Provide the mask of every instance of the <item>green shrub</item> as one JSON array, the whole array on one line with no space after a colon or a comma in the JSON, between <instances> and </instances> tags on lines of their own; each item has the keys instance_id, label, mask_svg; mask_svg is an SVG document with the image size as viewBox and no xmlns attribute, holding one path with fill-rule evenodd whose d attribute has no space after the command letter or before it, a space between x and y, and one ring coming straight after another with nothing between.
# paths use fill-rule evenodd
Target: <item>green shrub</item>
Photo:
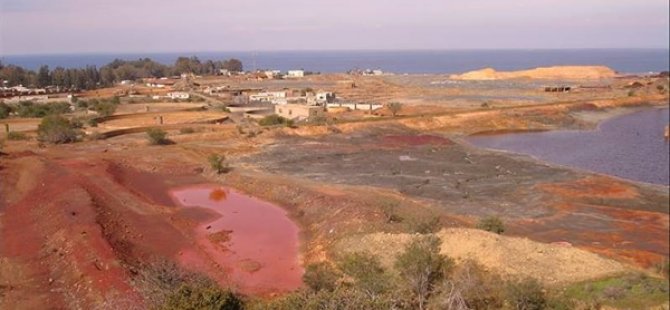
<instances>
[{"instance_id":1,"label":"green shrub","mask_svg":"<svg viewBox=\"0 0 670 310\"><path fill-rule=\"evenodd\" d=\"M386 222L389 223L399 223L403 221L403 218L399 215L397 213L398 206L399 204L395 201L382 201L381 205L381 209L384 216Z\"/></svg>"},{"instance_id":2,"label":"green shrub","mask_svg":"<svg viewBox=\"0 0 670 310\"><path fill-rule=\"evenodd\" d=\"M636 95L635 91L631 90L627 93L628 97L632 97Z\"/></svg>"},{"instance_id":3,"label":"green shrub","mask_svg":"<svg viewBox=\"0 0 670 310\"><path fill-rule=\"evenodd\" d=\"M329 264L325 262L321 262L319 263L311 264L306 267L302 278L304 283L311 289L316 292L324 290L327 291L331 291L335 290L337 283L340 277L339 273Z\"/></svg>"},{"instance_id":4,"label":"green shrub","mask_svg":"<svg viewBox=\"0 0 670 310\"><path fill-rule=\"evenodd\" d=\"M234 310L243 309L244 304L241 298L233 292L220 289L215 283L209 283L205 284L184 284L174 293L168 296L165 303L159 309L171 310L194 309L209 309Z\"/></svg>"},{"instance_id":5,"label":"green shrub","mask_svg":"<svg viewBox=\"0 0 670 310\"><path fill-rule=\"evenodd\" d=\"M436 284L445 278L447 273L453 264L452 260L441 254L440 253L441 240L434 236L430 235L417 238L408 244L400 255L396 258L395 267L401 278L413 296L413 301L419 309L423 309Z\"/></svg>"},{"instance_id":6,"label":"green shrub","mask_svg":"<svg viewBox=\"0 0 670 310\"><path fill-rule=\"evenodd\" d=\"M408 229L411 233L426 234L430 234L438 231L442 227L440 217L436 215L426 215L424 216L419 216L412 218L408 221L407 220Z\"/></svg>"},{"instance_id":7,"label":"green shrub","mask_svg":"<svg viewBox=\"0 0 670 310\"><path fill-rule=\"evenodd\" d=\"M164 131L158 128L151 128L146 131L147 137L151 145L164 145L169 144L169 140L167 140L167 132Z\"/></svg>"},{"instance_id":8,"label":"green shrub","mask_svg":"<svg viewBox=\"0 0 670 310\"><path fill-rule=\"evenodd\" d=\"M17 110L17 114L21 117L25 117L40 118L44 117L48 115L61 114L66 113L70 111L70 104L63 102L59 102L43 104L37 104L31 101L23 101L18 104Z\"/></svg>"},{"instance_id":9,"label":"green shrub","mask_svg":"<svg viewBox=\"0 0 670 310\"><path fill-rule=\"evenodd\" d=\"M261 126L267 126L284 125L289 127L293 126L293 121L285 118L278 115L273 114L265 117L258 121Z\"/></svg>"},{"instance_id":10,"label":"green shrub","mask_svg":"<svg viewBox=\"0 0 670 310\"><path fill-rule=\"evenodd\" d=\"M391 282L389 276L382 266L378 258L367 252L360 252L347 254L338 262L338 266L341 271L353 279L356 288L365 292L370 295L380 294L388 291L391 286Z\"/></svg>"},{"instance_id":11,"label":"green shrub","mask_svg":"<svg viewBox=\"0 0 670 310\"><path fill-rule=\"evenodd\" d=\"M496 216L491 216L489 217L483 218L478 222L477 227L479 229L498 234L502 234L506 231L505 230L504 224L500 218Z\"/></svg>"},{"instance_id":12,"label":"green shrub","mask_svg":"<svg viewBox=\"0 0 670 310\"><path fill-rule=\"evenodd\" d=\"M538 310L545 309L547 303L547 299L540 283L532 279L527 279L522 281L508 284L507 289L507 299L514 309L525 310Z\"/></svg>"},{"instance_id":13,"label":"green shrub","mask_svg":"<svg viewBox=\"0 0 670 310\"><path fill-rule=\"evenodd\" d=\"M101 117L105 117L113 115L116 111L117 105L110 101L102 101L104 102L99 102L93 105L92 104L92 109L98 113Z\"/></svg>"},{"instance_id":14,"label":"green shrub","mask_svg":"<svg viewBox=\"0 0 670 310\"><path fill-rule=\"evenodd\" d=\"M27 138L27 137L24 133L20 132L10 131L12 132L7 133L7 139L10 140L26 140Z\"/></svg>"},{"instance_id":15,"label":"green shrub","mask_svg":"<svg viewBox=\"0 0 670 310\"><path fill-rule=\"evenodd\" d=\"M59 115L50 115L43 118L38 128L38 141L57 144L77 142L78 132L73 127L69 120Z\"/></svg>"},{"instance_id":16,"label":"green shrub","mask_svg":"<svg viewBox=\"0 0 670 310\"><path fill-rule=\"evenodd\" d=\"M4 103L5 102L0 102L0 119L3 119L9 117L10 113L12 112L12 108Z\"/></svg>"},{"instance_id":17,"label":"green shrub","mask_svg":"<svg viewBox=\"0 0 670 310\"><path fill-rule=\"evenodd\" d=\"M213 154L208 157L208 161L212 169L219 174L225 173L229 171L229 167L228 166L225 162L225 156L216 154Z\"/></svg>"}]
</instances>

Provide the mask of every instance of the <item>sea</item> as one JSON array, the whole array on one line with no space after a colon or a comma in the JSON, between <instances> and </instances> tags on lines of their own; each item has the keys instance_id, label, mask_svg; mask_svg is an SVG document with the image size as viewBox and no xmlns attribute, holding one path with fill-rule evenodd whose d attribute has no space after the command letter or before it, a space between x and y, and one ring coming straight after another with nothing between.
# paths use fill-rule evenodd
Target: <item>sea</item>
<instances>
[{"instance_id":1,"label":"sea","mask_svg":"<svg viewBox=\"0 0 670 310\"><path fill-rule=\"evenodd\" d=\"M0 56L0 61L34 70L43 64L52 67L83 67L87 65L103 66L115 59L134 60L147 57L165 64L172 64L180 56L196 56L202 60L222 60L230 58L238 58L243 62L245 70L267 69L280 70L303 69L308 71L325 73L344 72L354 69L377 69L393 73L423 74L458 73L490 67L500 70L519 70L545 66L566 65L605 65L621 73L640 74L654 72L668 71L670 54L669 49L598 49L520 50L427 50L405 51L284 51L210 52L109 54L78 54L10 55Z\"/></svg>"}]
</instances>

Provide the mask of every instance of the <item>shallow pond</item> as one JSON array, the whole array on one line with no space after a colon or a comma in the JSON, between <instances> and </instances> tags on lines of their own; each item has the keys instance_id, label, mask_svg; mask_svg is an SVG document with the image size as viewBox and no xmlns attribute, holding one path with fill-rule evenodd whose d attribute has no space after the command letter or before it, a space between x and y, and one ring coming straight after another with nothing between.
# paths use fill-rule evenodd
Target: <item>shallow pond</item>
<instances>
[{"instance_id":1,"label":"shallow pond","mask_svg":"<svg viewBox=\"0 0 670 310\"><path fill-rule=\"evenodd\" d=\"M669 123L669 109L646 109L610 119L600 124L596 130L572 131L557 131L476 136L470 137L466 140L479 147L528 154L545 161L611 175L631 180L664 185L670 184L669 154L670 152L668 140L664 139L664 129Z\"/></svg>"},{"instance_id":2,"label":"shallow pond","mask_svg":"<svg viewBox=\"0 0 670 310\"><path fill-rule=\"evenodd\" d=\"M204 250L209 258L213 260L225 270L227 284L236 286L245 293L273 293L293 290L301 285L302 268L299 259L299 229L288 217L285 211L279 207L267 202L242 194L230 189L211 185L202 185L172 190L170 193L177 203L191 211L191 218L197 222L196 233L200 247ZM197 264L197 258L192 261Z\"/></svg>"}]
</instances>

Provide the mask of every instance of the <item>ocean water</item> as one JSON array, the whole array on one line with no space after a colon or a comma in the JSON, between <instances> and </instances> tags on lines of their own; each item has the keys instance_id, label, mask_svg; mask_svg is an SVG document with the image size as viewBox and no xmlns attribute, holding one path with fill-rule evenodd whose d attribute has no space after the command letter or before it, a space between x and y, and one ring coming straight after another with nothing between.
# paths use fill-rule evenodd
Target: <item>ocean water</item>
<instances>
[{"instance_id":1,"label":"ocean water","mask_svg":"<svg viewBox=\"0 0 670 310\"><path fill-rule=\"evenodd\" d=\"M492 149L502 150L531 155L541 160L616 176L632 180L664 185L670 185L670 142L664 138L664 128L670 120L670 110L651 108L610 119L600 124L596 130L574 131L554 131L535 133L523 133L469 137L467 141L477 146Z\"/></svg>"},{"instance_id":2,"label":"ocean water","mask_svg":"<svg viewBox=\"0 0 670 310\"><path fill-rule=\"evenodd\" d=\"M666 71L669 67L669 49L584 49L580 50L447 50L425 51L288 51L266 52L228 52L113 54L29 55L14 55L0 56L0 61L36 70L41 65L72 67L82 67L88 65L102 66L117 58L128 60L148 57L165 64L171 64L180 56L196 56L203 60L209 59L220 60L233 57L242 60L246 70L259 69L276 69L280 70L301 69L317 72L345 72L352 69L380 69L388 72L401 73L457 73L490 67L500 70L519 70L543 66L564 65L605 65L623 73L642 73Z\"/></svg>"}]
</instances>

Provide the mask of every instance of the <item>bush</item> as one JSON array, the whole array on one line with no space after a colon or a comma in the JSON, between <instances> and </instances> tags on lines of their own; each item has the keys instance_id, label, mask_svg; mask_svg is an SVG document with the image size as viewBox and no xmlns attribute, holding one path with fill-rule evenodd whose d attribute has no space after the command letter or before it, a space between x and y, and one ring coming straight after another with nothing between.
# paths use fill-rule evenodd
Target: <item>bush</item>
<instances>
[{"instance_id":1,"label":"bush","mask_svg":"<svg viewBox=\"0 0 670 310\"><path fill-rule=\"evenodd\" d=\"M435 294L430 301L432 309L499 309L503 308L504 297L505 293L503 287L499 284L503 281L497 276L486 272L483 267L472 261L465 261L455 269L449 280L443 281L436 290Z\"/></svg>"},{"instance_id":2,"label":"bush","mask_svg":"<svg viewBox=\"0 0 670 310\"><path fill-rule=\"evenodd\" d=\"M340 277L339 273L329 264L325 262L320 262L322 263L310 264L305 268L305 272L302 278L304 283L311 289L315 292L321 291L323 290L327 291L331 291L335 290L338 281Z\"/></svg>"},{"instance_id":3,"label":"bush","mask_svg":"<svg viewBox=\"0 0 670 310\"><path fill-rule=\"evenodd\" d=\"M24 134L25 133L12 131L7 133L7 139L10 140L26 140L27 138L28 137Z\"/></svg>"},{"instance_id":4,"label":"bush","mask_svg":"<svg viewBox=\"0 0 670 310\"><path fill-rule=\"evenodd\" d=\"M398 307L396 300L397 295L392 295L388 294L375 296L370 296L358 290L351 288L342 287L332 291L325 291L313 292L303 291L294 293L278 298L266 301L259 301L258 303L249 305L249 309L256 310L322 310L327 309L331 310L342 309L356 310L360 309L373 310L404 309L403 307Z\"/></svg>"},{"instance_id":5,"label":"bush","mask_svg":"<svg viewBox=\"0 0 670 310\"><path fill-rule=\"evenodd\" d=\"M3 119L9 117L9 116L12 111L11 107L7 105L3 102L0 102L0 119Z\"/></svg>"},{"instance_id":6,"label":"bush","mask_svg":"<svg viewBox=\"0 0 670 310\"><path fill-rule=\"evenodd\" d=\"M102 101L104 102L99 102L92 106L92 109L98 113L101 117L105 117L113 115L116 111L117 105L110 101Z\"/></svg>"},{"instance_id":7,"label":"bush","mask_svg":"<svg viewBox=\"0 0 670 310\"><path fill-rule=\"evenodd\" d=\"M229 168L225 162L225 156L216 154L213 154L208 157L208 161L210 165L211 168L219 174L225 173L228 172Z\"/></svg>"},{"instance_id":8,"label":"bush","mask_svg":"<svg viewBox=\"0 0 670 310\"><path fill-rule=\"evenodd\" d=\"M541 285L535 280L531 279L527 279L522 281L514 283L509 283L507 288L508 292L507 297L513 308L521 310L538 310L546 308L547 300L545 294Z\"/></svg>"},{"instance_id":9,"label":"bush","mask_svg":"<svg viewBox=\"0 0 670 310\"><path fill-rule=\"evenodd\" d=\"M195 133L195 129L191 127L184 127L186 128L182 128L178 131L182 134L191 134Z\"/></svg>"},{"instance_id":10,"label":"bush","mask_svg":"<svg viewBox=\"0 0 670 310\"><path fill-rule=\"evenodd\" d=\"M399 113L403 106L402 103L398 102L390 102L392 103L388 103L387 106L388 110L391 112L394 117Z\"/></svg>"},{"instance_id":11,"label":"bush","mask_svg":"<svg viewBox=\"0 0 670 310\"><path fill-rule=\"evenodd\" d=\"M416 217L412 219L408 222L408 230L413 233L424 234L430 234L438 231L441 227L441 222L439 216L433 215L423 216Z\"/></svg>"},{"instance_id":12,"label":"bush","mask_svg":"<svg viewBox=\"0 0 670 310\"><path fill-rule=\"evenodd\" d=\"M385 271L377 257L367 252L360 252L356 253L351 253L346 255L339 261L338 265L342 272L351 277L354 281L354 286L358 289L370 295L377 295L386 292L391 286L389 275Z\"/></svg>"},{"instance_id":13,"label":"bush","mask_svg":"<svg viewBox=\"0 0 670 310\"><path fill-rule=\"evenodd\" d=\"M73 127L69 120L59 115L49 115L51 116L44 117L38 127L38 140L42 142L55 143L53 144L71 143L77 141L78 133Z\"/></svg>"},{"instance_id":14,"label":"bush","mask_svg":"<svg viewBox=\"0 0 670 310\"><path fill-rule=\"evenodd\" d=\"M169 144L169 140L166 139L168 133L158 128L151 128L146 131L147 137L151 145L164 145Z\"/></svg>"},{"instance_id":15,"label":"bush","mask_svg":"<svg viewBox=\"0 0 670 310\"><path fill-rule=\"evenodd\" d=\"M261 126L269 126L284 125L289 127L293 126L293 121L285 118L278 115L273 114L265 117L258 121Z\"/></svg>"},{"instance_id":16,"label":"bush","mask_svg":"<svg viewBox=\"0 0 670 310\"><path fill-rule=\"evenodd\" d=\"M500 218L496 216L491 216L489 217L483 218L478 221L477 228L479 229L498 234L503 234L505 230L504 224Z\"/></svg>"},{"instance_id":17,"label":"bush","mask_svg":"<svg viewBox=\"0 0 670 310\"><path fill-rule=\"evenodd\" d=\"M627 95L629 96L627 97L632 97L636 95L635 91L631 90L630 90Z\"/></svg>"},{"instance_id":18,"label":"bush","mask_svg":"<svg viewBox=\"0 0 670 310\"><path fill-rule=\"evenodd\" d=\"M433 235L417 238L407 245L403 252L396 258L395 267L405 284L413 295L413 300L419 309L423 309L428 298L433 291L435 284L444 279L453 262L445 256L440 254L441 240Z\"/></svg>"},{"instance_id":19,"label":"bush","mask_svg":"<svg viewBox=\"0 0 670 310\"><path fill-rule=\"evenodd\" d=\"M387 223L399 223L403 221L403 218L399 215L397 214L398 204L397 202L393 201L382 201L381 208L382 212Z\"/></svg>"},{"instance_id":20,"label":"bush","mask_svg":"<svg viewBox=\"0 0 670 310\"><path fill-rule=\"evenodd\" d=\"M31 101L23 101L18 104L17 110L17 114L21 117L25 117L40 118L44 117L48 115L61 114L66 113L70 111L70 105L65 102L61 102L42 104L36 104Z\"/></svg>"},{"instance_id":21,"label":"bush","mask_svg":"<svg viewBox=\"0 0 670 310\"><path fill-rule=\"evenodd\" d=\"M221 289L214 283L192 285L188 284L182 285L176 292L168 296L165 303L159 307L162 309L169 310L196 309L210 309L233 310L243 309L244 304L241 298L234 293L229 291L225 291Z\"/></svg>"}]
</instances>

